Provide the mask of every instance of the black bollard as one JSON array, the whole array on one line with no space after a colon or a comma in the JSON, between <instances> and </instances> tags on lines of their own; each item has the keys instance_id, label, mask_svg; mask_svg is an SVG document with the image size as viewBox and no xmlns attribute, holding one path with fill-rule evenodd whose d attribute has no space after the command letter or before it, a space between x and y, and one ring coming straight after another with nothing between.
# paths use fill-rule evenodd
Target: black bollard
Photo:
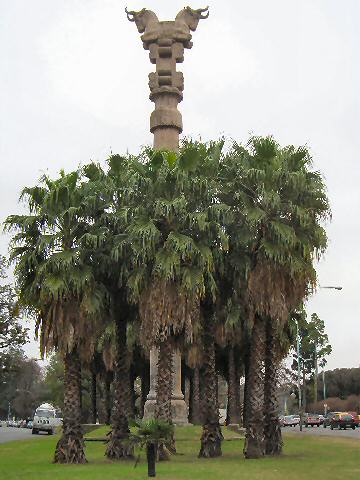
<instances>
[{"instance_id":1,"label":"black bollard","mask_svg":"<svg viewBox=\"0 0 360 480\"><path fill-rule=\"evenodd\" d=\"M155 444L153 443L149 443L146 450L148 467L148 477L155 477L156 475L156 467L155 463L156 457L156 453Z\"/></svg>"}]
</instances>

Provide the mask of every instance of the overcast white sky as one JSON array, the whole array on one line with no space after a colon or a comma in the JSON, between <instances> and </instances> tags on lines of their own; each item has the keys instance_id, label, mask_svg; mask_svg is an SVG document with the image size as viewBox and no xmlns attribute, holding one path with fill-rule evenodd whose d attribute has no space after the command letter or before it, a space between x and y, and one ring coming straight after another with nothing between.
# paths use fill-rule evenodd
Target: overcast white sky
<instances>
[{"instance_id":1,"label":"overcast white sky","mask_svg":"<svg viewBox=\"0 0 360 480\"><path fill-rule=\"evenodd\" d=\"M194 48L185 52L185 62L177 68L185 74L184 100L180 106L183 116L184 134L198 136L205 140L224 134L245 142L250 133L273 134L281 144L306 144L311 148L316 166L326 177L334 218L328 229L330 243L328 251L318 270L321 285L342 285L343 291L319 290L307 306L309 314L315 311L325 320L333 349L327 368L359 366L360 264L359 233L360 136L359 132L360 102L359 32L360 4L359 0L213 0L210 4L210 18L200 23L193 36ZM143 48L135 25L128 22L124 13L125 2L117 0L0 0L0 151L1 167L0 190L0 220L22 210L17 200L23 185L33 185L46 169L53 175L61 168L69 170L92 159L104 160L110 152L138 151L140 146L153 141L149 130L149 116L154 106L148 99L147 75L153 68ZM128 8L138 10L145 6L155 11L161 20L171 20L184 5L183 1L127 1ZM6 254L8 239L4 235L0 240L0 253ZM34 341L27 349L28 353L38 356ZM192 4L194 8L206 5Z\"/></svg>"}]
</instances>

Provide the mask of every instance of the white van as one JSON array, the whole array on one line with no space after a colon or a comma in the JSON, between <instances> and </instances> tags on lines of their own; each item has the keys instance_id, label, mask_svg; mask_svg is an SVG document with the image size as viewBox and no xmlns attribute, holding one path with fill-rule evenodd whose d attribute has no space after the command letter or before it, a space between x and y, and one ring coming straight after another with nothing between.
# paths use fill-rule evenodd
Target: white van
<instances>
[{"instance_id":1,"label":"white van","mask_svg":"<svg viewBox=\"0 0 360 480\"><path fill-rule=\"evenodd\" d=\"M55 432L56 427L62 424L62 419L61 410L57 409L50 404L44 403L37 408L35 412L33 421L32 434L37 434L41 431L44 431L51 435Z\"/></svg>"}]
</instances>

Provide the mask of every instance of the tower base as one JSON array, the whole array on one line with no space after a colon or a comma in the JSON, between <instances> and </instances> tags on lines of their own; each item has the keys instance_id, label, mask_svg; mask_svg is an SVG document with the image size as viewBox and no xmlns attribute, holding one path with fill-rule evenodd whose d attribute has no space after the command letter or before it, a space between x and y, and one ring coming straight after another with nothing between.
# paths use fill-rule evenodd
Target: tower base
<instances>
[{"instance_id":1,"label":"tower base","mask_svg":"<svg viewBox=\"0 0 360 480\"><path fill-rule=\"evenodd\" d=\"M181 426L189 424L188 419L188 411L186 403L184 399L172 399L171 402L172 417L172 421L175 425L179 425ZM156 401L155 399L147 399L144 408L144 415L143 419L147 420L154 418Z\"/></svg>"}]
</instances>

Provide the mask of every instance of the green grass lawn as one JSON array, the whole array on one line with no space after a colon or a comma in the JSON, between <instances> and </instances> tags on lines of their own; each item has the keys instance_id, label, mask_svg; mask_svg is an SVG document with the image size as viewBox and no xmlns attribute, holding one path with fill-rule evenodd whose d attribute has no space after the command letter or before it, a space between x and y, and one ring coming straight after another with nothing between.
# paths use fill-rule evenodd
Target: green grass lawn
<instances>
[{"instance_id":1,"label":"green grass lawn","mask_svg":"<svg viewBox=\"0 0 360 480\"><path fill-rule=\"evenodd\" d=\"M235 439L223 442L223 456L218 459L198 459L200 427L183 427L176 430L178 455L172 457L171 461L157 464L157 478L167 480L193 479L216 480L283 480L304 479L323 480L338 480L360 480L360 441L355 440L323 437L302 437L289 434L285 437L284 455L279 458L266 458L258 460L244 460L242 456L243 441ZM57 436L8 443L0 445L0 479L9 480L21 479L28 480L104 480L108 479L117 480L123 479L130 480L147 479L147 471L144 452L142 453L140 462L135 469L133 462L110 463L104 456L104 445L99 442L88 442L86 449L88 465L55 465L51 463ZM91 435L103 437L106 429L99 429ZM225 431L226 439L234 438L235 434Z\"/></svg>"}]
</instances>

